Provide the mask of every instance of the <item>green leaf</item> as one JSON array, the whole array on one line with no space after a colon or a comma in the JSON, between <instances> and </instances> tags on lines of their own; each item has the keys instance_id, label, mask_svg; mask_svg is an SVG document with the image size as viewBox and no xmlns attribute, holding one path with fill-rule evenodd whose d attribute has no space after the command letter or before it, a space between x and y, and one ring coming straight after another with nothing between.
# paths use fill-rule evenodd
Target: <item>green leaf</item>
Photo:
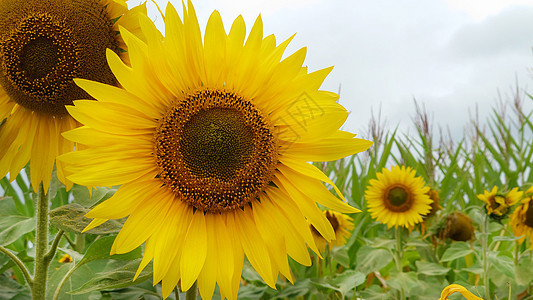
<instances>
[{"instance_id":1,"label":"green leaf","mask_svg":"<svg viewBox=\"0 0 533 300\"><path fill-rule=\"evenodd\" d=\"M307 278L307 279L295 282L294 286L289 286L281 291L278 295L275 296L275 299L284 299L282 298L294 299L297 297L305 295L308 293L311 287L311 282L309 278Z\"/></svg>"},{"instance_id":2,"label":"green leaf","mask_svg":"<svg viewBox=\"0 0 533 300\"><path fill-rule=\"evenodd\" d=\"M77 295L84 294L89 292L114 289L123 288L138 284L152 277L151 268L145 268L141 273L137 280L133 281L136 270L142 260L140 258L125 265L121 268L106 271L99 273L94 277L91 278L79 288L68 292L70 294Z\"/></svg>"},{"instance_id":3,"label":"green leaf","mask_svg":"<svg viewBox=\"0 0 533 300\"><path fill-rule=\"evenodd\" d=\"M84 216L89 210L78 204L72 203L57 208L50 211L50 223L55 227L63 230L67 232L81 233L86 226L92 221ZM90 234L96 234L100 235L107 234L118 233L122 227L123 222L119 220L108 220L107 222L86 232Z\"/></svg>"},{"instance_id":4,"label":"green leaf","mask_svg":"<svg viewBox=\"0 0 533 300\"><path fill-rule=\"evenodd\" d=\"M489 262L495 269L510 278L515 278L515 272L514 263L511 258L503 255L498 255L497 256L495 252L493 252L488 255Z\"/></svg>"},{"instance_id":5,"label":"green leaf","mask_svg":"<svg viewBox=\"0 0 533 300\"><path fill-rule=\"evenodd\" d=\"M112 188L113 189L103 187L99 187L93 188L92 193L92 197L87 187L78 185L75 185L72 189L72 194L74 198L74 202L79 204L87 208L94 206L94 205L111 197L115 193L116 189Z\"/></svg>"},{"instance_id":6,"label":"green leaf","mask_svg":"<svg viewBox=\"0 0 533 300\"><path fill-rule=\"evenodd\" d=\"M416 261L415 263L417 267L417 273L420 274L428 275L432 276L439 275L443 275L447 274L450 270L450 268L443 267L442 265L435 263L430 262Z\"/></svg>"},{"instance_id":7,"label":"green leaf","mask_svg":"<svg viewBox=\"0 0 533 300\"><path fill-rule=\"evenodd\" d=\"M30 218L22 216L14 215L16 216L7 216L0 218L0 245L3 246L8 245L14 242L19 238L25 234L34 230L35 226L35 222L34 218Z\"/></svg>"},{"instance_id":8,"label":"green leaf","mask_svg":"<svg viewBox=\"0 0 533 300\"><path fill-rule=\"evenodd\" d=\"M348 270L335 277L332 283L339 287L339 291L340 291L343 297L351 290L357 286L365 282L365 275L358 271L352 270Z\"/></svg>"},{"instance_id":9,"label":"green leaf","mask_svg":"<svg viewBox=\"0 0 533 300\"><path fill-rule=\"evenodd\" d=\"M521 258L515 268L516 272L516 278L518 283L522 285L527 285L533 282L533 260L530 259L528 255Z\"/></svg>"},{"instance_id":10,"label":"green leaf","mask_svg":"<svg viewBox=\"0 0 533 300\"><path fill-rule=\"evenodd\" d=\"M467 243L463 242L457 242L453 244L445 251L440 260L442 262L452 261L456 259L461 258L474 252L469 246Z\"/></svg>"},{"instance_id":11,"label":"green leaf","mask_svg":"<svg viewBox=\"0 0 533 300\"><path fill-rule=\"evenodd\" d=\"M350 258L348 254L347 249L346 247L336 247L338 248L334 248L332 252L331 250L331 255L338 263L347 268L350 266Z\"/></svg>"},{"instance_id":12,"label":"green leaf","mask_svg":"<svg viewBox=\"0 0 533 300\"><path fill-rule=\"evenodd\" d=\"M120 254L110 255L110 251L115 238L114 236L107 236L96 240L90 245L86 252L84 256L76 266L77 267L92 261L97 260L107 259L122 260L131 260L136 259L142 256L142 252L141 247L139 247L130 252L124 254Z\"/></svg>"},{"instance_id":13,"label":"green leaf","mask_svg":"<svg viewBox=\"0 0 533 300\"><path fill-rule=\"evenodd\" d=\"M381 269L387 265L392 261L392 256L388 250L382 249L377 249L364 245L359 250L357 253L357 264L356 269L366 275L372 272L377 271Z\"/></svg>"},{"instance_id":14,"label":"green leaf","mask_svg":"<svg viewBox=\"0 0 533 300\"><path fill-rule=\"evenodd\" d=\"M260 299L264 294L267 291L268 287L266 286L259 287L252 284L247 284L249 285L242 286L239 288L238 299Z\"/></svg>"},{"instance_id":15,"label":"green leaf","mask_svg":"<svg viewBox=\"0 0 533 300\"><path fill-rule=\"evenodd\" d=\"M0 217L16 215L20 215L19 211L17 210L16 205L12 197L0 197Z\"/></svg>"},{"instance_id":16,"label":"green leaf","mask_svg":"<svg viewBox=\"0 0 533 300\"><path fill-rule=\"evenodd\" d=\"M31 298L28 288L20 285L14 280L10 278L5 274L0 274L0 300L9 300L13 299L22 300L30 300Z\"/></svg>"}]
</instances>

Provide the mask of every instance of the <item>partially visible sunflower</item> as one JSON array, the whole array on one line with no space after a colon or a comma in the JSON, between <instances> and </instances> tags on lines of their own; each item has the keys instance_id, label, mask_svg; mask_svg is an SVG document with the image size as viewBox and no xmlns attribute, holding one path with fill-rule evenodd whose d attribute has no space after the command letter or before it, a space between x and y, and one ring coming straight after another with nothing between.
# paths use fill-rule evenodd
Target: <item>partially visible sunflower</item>
<instances>
[{"instance_id":1,"label":"partially visible sunflower","mask_svg":"<svg viewBox=\"0 0 533 300\"><path fill-rule=\"evenodd\" d=\"M533 187L530 187L526 192L526 197L522 200L520 204L514 211L511 217L510 223L513 229L514 236L521 237L519 240L519 243L523 243L526 238L528 237L530 241L532 250L533 248Z\"/></svg>"},{"instance_id":2,"label":"partially visible sunflower","mask_svg":"<svg viewBox=\"0 0 533 300\"><path fill-rule=\"evenodd\" d=\"M427 214L423 215L423 218L429 218L436 214L436 212L442 209L442 207L440 205L440 201L439 192L430 188L427 194L432 201L431 204L431 208L429 212Z\"/></svg>"},{"instance_id":3,"label":"partially visible sunflower","mask_svg":"<svg viewBox=\"0 0 533 300\"><path fill-rule=\"evenodd\" d=\"M114 52L108 50L108 64L123 88L85 80L77 80L78 84L98 101L79 101L68 107L69 113L84 126L68 132L64 136L88 148L66 154L58 158L68 164L69 179L82 185L121 186L113 196L92 209L86 216L94 219L86 231L111 219L128 218L113 244L111 254L128 252L146 242L144 256L137 274L153 259L153 283L162 282L163 297L168 297L179 281L182 290L188 290L196 280L202 297L210 300L218 283L222 298L236 299L245 255L266 283L274 289L279 272L292 282L287 254L303 265L311 265L308 247L318 254L307 220L329 241L335 239L335 231L315 202L344 213L360 212L347 204L331 180L308 161L331 161L365 150L373 144L339 129L349 114L337 101L338 94L318 89L332 68L310 72L304 66L305 48L283 59L284 51L292 38L277 45L274 35L263 37L263 24L259 16L247 37L243 18L238 16L227 35L218 11L211 13L203 39L193 6L189 1L181 19L171 3L166 6L164 37L146 15L141 18L142 29L147 41L143 42L125 29L120 28L131 58L131 68L124 64ZM333 186L340 199L330 192L323 182Z\"/></svg>"},{"instance_id":4,"label":"partially visible sunflower","mask_svg":"<svg viewBox=\"0 0 533 300\"><path fill-rule=\"evenodd\" d=\"M432 201L428 195L429 189L425 184L421 177L416 177L416 172L409 167L401 166L394 166L389 170L384 168L381 173L377 173L377 179L371 179L365 193L365 198L372 217L383 223L387 224L388 228L401 226L406 227L412 227L416 224L422 221L422 216L430 212Z\"/></svg>"},{"instance_id":5,"label":"partially visible sunflower","mask_svg":"<svg viewBox=\"0 0 533 300\"><path fill-rule=\"evenodd\" d=\"M85 78L109 84L116 84L116 80L107 64L105 55L106 49L110 49L128 61L127 49L118 31L120 26L127 28L133 32L139 33L140 29L136 14L145 11L144 5L128 11L125 0L0 0L0 121L7 118L0 128L0 178L10 172L10 179L14 180L22 168L31 160L30 180L35 192L41 183L47 192L56 156L74 150L74 143L63 138L60 133L76 128L79 124L69 116L65 107L77 99L88 99L89 95L74 83L73 78ZM70 188L72 183L66 180L62 164L57 162L57 177Z\"/></svg>"},{"instance_id":6,"label":"partially visible sunflower","mask_svg":"<svg viewBox=\"0 0 533 300\"><path fill-rule=\"evenodd\" d=\"M491 191L485 190L483 194L477 195L478 199L482 200L485 204L485 208L488 215L493 219L500 220L506 217L508 213L511 206L517 203L522 199L523 193L522 191L518 191L518 188L514 188L506 194L498 193L498 189L495 185Z\"/></svg>"},{"instance_id":7,"label":"partially visible sunflower","mask_svg":"<svg viewBox=\"0 0 533 300\"><path fill-rule=\"evenodd\" d=\"M450 295L457 292L461 293L466 299L471 300L484 300L481 298L476 296L469 291L464 287L458 284L450 284L449 286L445 287L441 293L439 300L447 300Z\"/></svg>"},{"instance_id":8,"label":"partially visible sunflower","mask_svg":"<svg viewBox=\"0 0 533 300\"><path fill-rule=\"evenodd\" d=\"M325 210L324 213L326 217L331 225L335 233L335 239L327 243L325 238L323 237L313 225L310 225L314 240L316 244L319 251L322 252L326 249L326 242L330 250L335 246L341 246L345 244L347 239L350 237L350 232L354 227L352 218L345 214L339 213L332 210Z\"/></svg>"},{"instance_id":9,"label":"partially visible sunflower","mask_svg":"<svg viewBox=\"0 0 533 300\"><path fill-rule=\"evenodd\" d=\"M447 214L445 221L443 222L438 230L438 237L442 239L448 238L455 241L466 241L470 240L474 238L474 231L475 229L471 218L464 214L460 212L454 212L448 215Z\"/></svg>"}]
</instances>

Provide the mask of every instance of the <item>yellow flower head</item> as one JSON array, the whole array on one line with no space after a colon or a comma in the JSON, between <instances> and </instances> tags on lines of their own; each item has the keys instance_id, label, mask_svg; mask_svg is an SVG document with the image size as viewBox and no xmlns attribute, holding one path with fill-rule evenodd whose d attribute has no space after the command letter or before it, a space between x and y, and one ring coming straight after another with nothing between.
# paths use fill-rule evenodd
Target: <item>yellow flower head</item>
<instances>
[{"instance_id":1,"label":"yellow flower head","mask_svg":"<svg viewBox=\"0 0 533 300\"><path fill-rule=\"evenodd\" d=\"M340 129L349 113L336 101L339 95L319 89L331 68L310 72L304 66L305 48L283 59L285 49L292 38L278 44L273 34L263 38L263 24L259 16L247 37L243 17L237 17L227 34L218 11L211 13L203 38L193 5L189 2L181 17L170 3L166 8L164 37L146 15L139 18L146 43L122 27L121 33L129 50L131 67L124 64L114 52L108 50L108 63L122 88L86 80L76 80L78 84L98 101L77 100L68 109L69 113L84 126L64 134L68 139L84 145L87 149L62 155L59 159L68 164L69 179L83 185L120 186L114 196L93 208L86 216L94 219L88 230L110 219L128 218L113 244L112 254L129 252L145 242L145 253L137 274L153 259L153 283L162 282L163 297L167 297L179 282L182 290L188 290L196 280L203 299L210 299L217 283L223 298L236 299L245 255L266 283L274 289L279 272L292 281L287 255L306 266L311 263L307 246L318 254L307 220L330 242L336 237L333 228L315 202L344 213L352 213L360 211L342 202L342 196L331 180L307 161L330 161L365 150L372 144ZM330 192L323 182L332 185L340 199Z\"/></svg>"},{"instance_id":2,"label":"yellow flower head","mask_svg":"<svg viewBox=\"0 0 533 300\"><path fill-rule=\"evenodd\" d=\"M388 228L401 226L406 227L412 227L416 224L422 221L422 216L430 212L432 201L428 195L429 189L425 184L421 177L416 177L416 172L409 167L401 166L395 166L389 170L384 168L381 173L377 173L377 179L370 180L365 195L368 207L372 217L383 223L387 224Z\"/></svg>"},{"instance_id":3,"label":"yellow flower head","mask_svg":"<svg viewBox=\"0 0 533 300\"><path fill-rule=\"evenodd\" d=\"M72 257L70 255L66 254L61 258L59 259L59 263L69 263L73 261Z\"/></svg>"},{"instance_id":4,"label":"yellow flower head","mask_svg":"<svg viewBox=\"0 0 533 300\"><path fill-rule=\"evenodd\" d=\"M344 214L336 212L332 210L327 210L323 212L330 223L335 233L335 239L328 243L330 250L335 246L340 246L344 245L351 234L350 232L354 227L352 218ZM326 245L326 241L324 237L318 232L314 226L310 225L314 240L320 252L324 252Z\"/></svg>"},{"instance_id":5,"label":"yellow flower head","mask_svg":"<svg viewBox=\"0 0 533 300\"><path fill-rule=\"evenodd\" d=\"M11 180L15 179L22 168L31 160L31 183L35 192L42 181L47 192L56 156L74 150L74 143L63 138L60 133L77 127L78 123L68 115L65 105L72 104L73 100L90 98L87 93L75 85L73 78L84 78L116 85L116 79L107 64L105 54L107 48L127 59L126 48L118 32L119 26L123 26L135 32L140 29L135 17L137 11L143 11L145 6L129 11L124 0L8 0L0 2L0 122L6 118L5 122L0 128L0 179L9 172ZM57 163L57 177L70 188L72 183L66 180L62 163Z\"/></svg>"},{"instance_id":6,"label":"yellow flower head","mask_svg":"<svg viewBox=\"0 0 533 300\"><path fill-rule=\"evenodd\" d=\"M471 218L464 214L460 212L453 212L446 217L446 220L444 225L438 233L440 238L444 239L449 238L455 241L466 241L470 240L474 238L474 226Z\"/></svg>"},{"instance_id":7,"label":"yellow flower head","mask_svg":"<svg viewBox=\"0 0 533 300\"><path fill-rule=\"evenodd\" d=\"M469 291L464 287L458 284L452 284L444 288L439 299L440 300L447 300L450 295L457 292L461 293L467 300L484 300L481 298L476 296Z\"/></svg>"},{"instance_id":8,"label":"yellow flower head","mask_svg":"<svg viewBox=\"0 0 533 300\"><path fill-rule=\"evenodd\" d=\"M520 237L519 242L523 243L528 236L533 250L533 201L532 197L533 191L533 186L526 191L526 198L523 199L518 207L514 211L511 217L510 223L512 227L515 236Z\"/></svg>"},{"instance_id":9,"label":"yellow flower head","mask_svg":"<svg viewBox=\"0 0 533 300\"><path fill-rule=\"evenodd\" d=\"M502 219L506 217L510 207L515 204L519 202L522 198L524 192L518 191L518 188L514 188L505 195L498 193L498 189L495 185L490 192L485 190L483 194L479 194L477 197L484 202L487 213L490 216L496 219Z\"/></svg>"}]
</instances>

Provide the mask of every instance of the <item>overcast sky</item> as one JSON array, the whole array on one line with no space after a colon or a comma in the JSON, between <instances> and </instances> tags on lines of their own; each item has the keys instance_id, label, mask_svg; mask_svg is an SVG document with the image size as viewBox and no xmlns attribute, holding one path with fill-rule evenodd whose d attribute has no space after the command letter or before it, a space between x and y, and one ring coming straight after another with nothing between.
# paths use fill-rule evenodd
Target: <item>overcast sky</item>
<instances>
[{"instance_id":1,"label":"overcast sky","mask_svg":"<svg viewBox=\"0 0 533 300\"><path fill-rule=\"evenodd\" d=\"M377 111L381 104L382 114L391 126L399 125L404 132L410 125L414 110L413 98L425 105L437 124L450 127L455 137L460 137L464 126L477 103L482 121L488 116L498 97L498 90L507 100L517 80L523 92L531 92L533 85L533 0L395 0L272 0L268 1L246 0L209 0L193 2L203 29L210 14L215 9L221 13L227 32L236 16L242 14L249 30L258 14L262 14L265 35L273 33L279 42L297 33L286 53L291 53L304 46L308 47L306 64L311 71L331 66L336 66L322 87L336 92L341 85L341 102L351 113L344 129L359 133L367 126L372 108ZM153 4L149 3L149 14L162 30L161 18L155 12ZM167 0L156 0L164 11ZM528 100L527 109L533 108L533 100ZM129 4L138 4L140 0L129 0ZM171 1L178 8L182 1Z\"/></svg>"}]
</instances>

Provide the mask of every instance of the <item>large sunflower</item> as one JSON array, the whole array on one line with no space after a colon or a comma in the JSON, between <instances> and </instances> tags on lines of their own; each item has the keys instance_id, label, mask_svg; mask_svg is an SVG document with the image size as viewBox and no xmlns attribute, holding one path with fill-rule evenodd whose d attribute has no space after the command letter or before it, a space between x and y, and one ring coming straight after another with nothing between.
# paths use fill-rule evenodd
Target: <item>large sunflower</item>
<instances>
[{"instance_id":1,"label":"large sunflower","mask_svg":"<svg viewBox=\"0 0 533 300\"><path fill-rule=\"evenodd\" d=\"M89 98L88 94L74 84L73 78L84 78L115 85L116 79L107 65L105 54L107 47L127 60L126 47L118 31L121 25L136 33L141 30L135 16L136 12L145 10L144 5L129 11L124 0L0 0L0 122L6 118L5 122L0 128L0 179L9 172L11 180L15 179L22 168L31 160L31 172L30 181L36 192L41 181L44 186L44 191L48 188L56 156L74 150L74 143L63 138L60 133L77 127L78 123L68 115L65 105L72 104L72 100ZM57 177L70 188L72 183L66 180L61 163L57 163Z\"/></svg>"},{"instance_id":2,"label":"large sunflower","mask_svg":"<svg viewBox=\"0 0 533 300\"><path fill-rule=\"evenodd\" d=\"M285 49L292 38L277 45L273 35L264 38L261 17L257 19L247 38L243 18L238 16L227 35L217 10L209 18L203 40L194 9L189 1L188 10L184 4L182 20L172 5L166 6L164 38L147 17L140 18L146 44L123 28L121 33L128 46L132 67L125 66L113 51L108 51L108 63L123 89L87 80L77 80L78 85L99 101L76 101L67 111L84 126L64 134L69 140L86 145L87 149L63 155L60 159L68 164L69 180L86 185L120 186L115 195L92 209L86 216L94 219L86 231L108 220L129 216L113 245L111 253L126 253L146 242L144 256L139 272L153 259L154 283L162 282L163 296L167 297L179 281L182 290L188 290L197 279L202 298L210 299L217 283L224 298L236 299L245 255L267 284L274 289L278 272L292 281L287 254L303 265L311 264L307 246L318 253L307 220L329 241L335 238L333 227L315 203L346 213L359 212L342 201L343 197L330 179L307 161L329 161L366 150L372 142L355 138L353 134L339 130L349 113L336 101L339 95L330 92L318 90L331 68L310 73L302 66L306 52L305 48L281 60ZM332 185L341 200L328 191L323 182Z\"/></svg>"},{"instance_id":3,"label":"large sunflower","mask_svg":"<svg viewBox=\"0 0 533 300\"><path fill-rule=\"evenodd\" d=\"M521 201L520 205L516 208L512 214L510 224L512 225L514 236L521 237L518 242L523 243L528 236L533 250L533 199L532 201L533 193L533 186L526 191L526 197Z\"/></svg>"},{"instance_id":4,"label":"large sunflower","mask_svg":"<svg viewBox=\"0 0 533 300\"><path fill-rule=\"evenodd\" d=\"M430 212L432 201L428 195L429 189L425 184L421 177L416 177L416 172L409 167L401 166L394 166L390 170L383 168L382 172L377 174L377 179L371 179L365 193L365 197L372 217L383 223L387 224L388 228L395 226L411 227L422 221L422 216Z\"/></svg>"}]
</instances>

